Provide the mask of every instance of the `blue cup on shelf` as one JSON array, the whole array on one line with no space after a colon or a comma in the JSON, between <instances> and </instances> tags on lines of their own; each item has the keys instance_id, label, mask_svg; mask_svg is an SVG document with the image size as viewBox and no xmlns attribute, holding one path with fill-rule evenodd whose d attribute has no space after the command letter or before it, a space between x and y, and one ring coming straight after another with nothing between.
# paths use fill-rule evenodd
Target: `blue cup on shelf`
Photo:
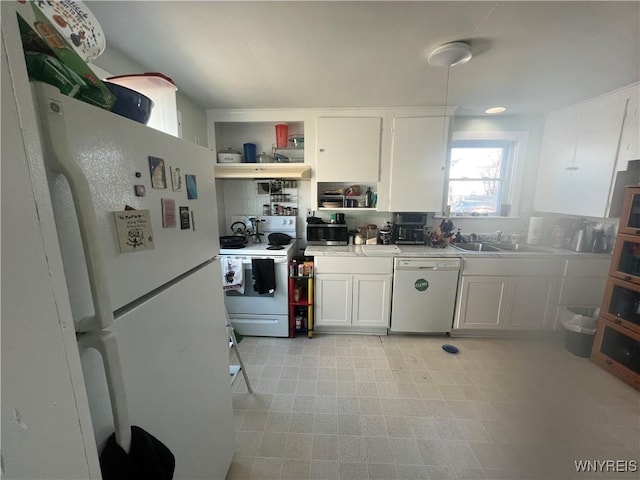
<instances>
[{"instance_id":1,"label":"blue cup on shelf","mask_svg":"<svg viewBox=\"0 0 640 480\"><path fill-rule=\"evenodd\" d=\"M244 161L248 163L256 163L256 144L250 143L245 143L244 145L243 143L244 153Z\"/></svg>"}]
</instances>

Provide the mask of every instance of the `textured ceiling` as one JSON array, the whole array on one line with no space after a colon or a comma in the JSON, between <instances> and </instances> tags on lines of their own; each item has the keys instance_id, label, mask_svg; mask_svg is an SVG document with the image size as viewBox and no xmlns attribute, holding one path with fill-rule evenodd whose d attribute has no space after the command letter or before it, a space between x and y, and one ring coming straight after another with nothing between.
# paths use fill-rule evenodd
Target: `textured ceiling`
<instances>
[{"instance_id":1,"label":"textured ceiling","mask_svg":"<svg viewBox=\"0 0 640 480\"><path fill-rule=\"evenodd\" d=\"M539 114L640 80L640 2L538 2L428 1L406 2L340 2L148 1L102 2L86 1L105 31L108 48L115 48L151 71L159 71L173 78L180 90L203 108L255 108L429 106L460 105L459 114L474 115L493 105L507 106L509 114ZM427 65L426 57L434 47L452 41L469 41L474 56L470 62L449 69Z\"/></svg>"}]
</instances>

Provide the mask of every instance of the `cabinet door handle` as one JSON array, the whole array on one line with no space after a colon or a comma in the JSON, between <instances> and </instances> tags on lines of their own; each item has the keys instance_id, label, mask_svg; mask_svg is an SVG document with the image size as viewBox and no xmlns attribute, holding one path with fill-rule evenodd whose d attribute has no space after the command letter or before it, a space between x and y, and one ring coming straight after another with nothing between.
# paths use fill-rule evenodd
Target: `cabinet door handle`
<instances>
[{"instance_id":1,"label":"cabinet door handle","mask_svg":"<svg viewBox=\"0 0 640 480\"><path fill-rule=\"evenodd\" d=\"M632 277L630 276L626 276L628 275L624 276L624 280L629 281L631 281Z\"/></svg>"},{"instance_id":2,"label":"cabinet door handle","mask_svg":"<svg viewBox=\"0 0 640 480\"><path fill-rule=\"evenodd\" d=\"M319 150L320 152L324 152L326 150L324 148L320 148Z\"/></svg>"},{"instance_id":3,"label":"cabinet door handle","mask_svg":"<svg viewBox=\"0 0 640 480\"><path fill-rule=\"evenodd\" d=\"M566 167L566 170L573 171L578 170L578 167L572 166L568 167Z\"/></svg>"}]
</instances>

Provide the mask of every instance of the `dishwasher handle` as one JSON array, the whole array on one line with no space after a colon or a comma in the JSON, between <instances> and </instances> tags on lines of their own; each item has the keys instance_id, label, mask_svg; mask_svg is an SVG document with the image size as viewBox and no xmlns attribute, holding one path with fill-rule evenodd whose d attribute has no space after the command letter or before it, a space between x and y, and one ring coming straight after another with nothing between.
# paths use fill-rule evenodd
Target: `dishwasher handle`
<instances>
[{"instance_id":1,"label":"dishwasher handle","mask_svg":"<svg viewBox=\"0 0 640 480\"><path fill-rule=\"evenodd\" d=\"M442 271L440 272L449 271L459 271L460 269L459 267L455 267L433 266L419 266L404 266L396 267L394 271Z\"/></svg>"},{"instance_id":2,"label":"dishwasher handle","mask_svg":"<svg viewBox=\"0 0 640 480\"><path fill-rule=\"evenodd\" d=\"M460 271L460 261L457 259L449 259L445 258L441 259L415 259L399 258L394 261L394 269L397 271Z\"/></svg>"},{"instance_id":3,"label":"dishwasher handle","mask_svg":"<svg viewBox=\"0 0 640 480\"><path fill-rule=\"evenodd\" d=\"M457 271L460 269L456 267L439 267L435 266L431 267L423 266L418 266L420 267L406 268L401 268L398 270L418 270L439 271Z\"/></svg>"}]
</instances>

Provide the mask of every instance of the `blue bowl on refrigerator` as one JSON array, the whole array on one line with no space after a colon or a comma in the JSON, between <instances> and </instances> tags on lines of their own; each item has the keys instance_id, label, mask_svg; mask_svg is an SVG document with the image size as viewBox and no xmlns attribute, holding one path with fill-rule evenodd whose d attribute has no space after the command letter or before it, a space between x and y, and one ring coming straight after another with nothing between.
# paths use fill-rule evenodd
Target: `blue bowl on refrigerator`
<instances>
[{"instance_id":1,"label":"blue bowl on refrigerator","mask_svg":"<svg viewBox=\"0 0 640 480\"><path fill-rule=\"evenodd\" d=\"M106 81L103 81L105 85L116 98L116 100L111 109L112 112L135 121L146 125L150 118L152 109L154 105L153 101L148 97L136 91L120 85Z\"/></svg>"}]
</instances>

